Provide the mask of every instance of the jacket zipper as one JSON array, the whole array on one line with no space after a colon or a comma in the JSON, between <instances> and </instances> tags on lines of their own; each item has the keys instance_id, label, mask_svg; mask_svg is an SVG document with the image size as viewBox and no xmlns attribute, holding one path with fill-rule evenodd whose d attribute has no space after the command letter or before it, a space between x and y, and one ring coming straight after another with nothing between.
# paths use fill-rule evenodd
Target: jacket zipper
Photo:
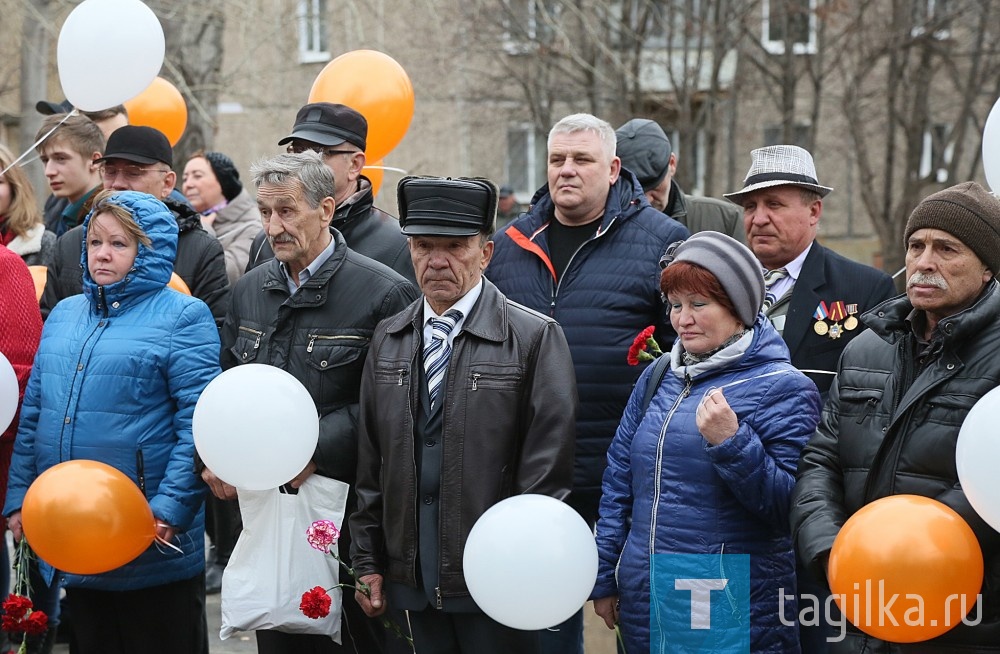
<instances>
[{"instance_id":1,"label":"jacket zipper","mask_svg":"<svg viewBox=\"0 0 1000 654\"><path fill-rule=\"evenodd\" d=\"M857 424L861 424L870 417L875 408L877 404L877 400L874 398L870 398L866 404L866 408L857 420Z\"/></svg>"},{"instance_id":2,"label":"jacket zipper","mask_svg":"<svg viewBox=\"0 0 1000 654\"><path fill-rule=\"evenodd\" d=\"M253 335L256 339L253 346L253 349L257 350L264 332L256 330L243 326L239 326L237 331L243 332L247 332Z\"/></svg>"},{"instance_id":3,"label":"jacket zipper","mask_svg":"<svg viewBox=\"0 0 1000 654\"><path fill-rule=\"evenodd\" d=\"M142 451L140 447L136 452L137 479L140 491L145 495L144 459Z\"/></svg>"},{"instance_id":4,"label":"jacket zipper","mask_svg":"<svg viewBox=\"0 0 1000 654\"><path fill-rule=\"evenodd\" d=\"M350 335L344 335L332 336L328 335L308 334L310 339L307 348L307 353L312 353L314 346L316 340L349 340L365 341L369 340L365 337Z\"/></svg>"},{"instance_id":5,"label":"jacket zipper","mask_svg":"<svg viewBox=\"0 0 1000 654\"><path fill-rule=\"evenodd\" d=\"M682 401L689 396L694 380L685 374L685 385L673 403L661 428L657 448L655 471L654 479L660 480L662 472L662 457L666 431L673 416ZM650 555L654 553L655 533L657 517L658 503L660 496L660 484L658 480L655 489L651 514L649 549Z\"/></svg>"},{"instance_id":6,"label":"jacket zipper","mask_svg":"<svg viewBox=\"0 0 1000 654\"><path fill-rule=\"evenodd\" d=\"M584 247L600 238L609 231L612 226L619 216L615 216L608 224L607 229L601 230L599 228L595 235L580 245L573 253L562 272L558 281L553 280L550 307L550 317L554 317L557 300L563 279L565 278L565 274L570 268L576 256Z\"/></svg>"}]
</instances>

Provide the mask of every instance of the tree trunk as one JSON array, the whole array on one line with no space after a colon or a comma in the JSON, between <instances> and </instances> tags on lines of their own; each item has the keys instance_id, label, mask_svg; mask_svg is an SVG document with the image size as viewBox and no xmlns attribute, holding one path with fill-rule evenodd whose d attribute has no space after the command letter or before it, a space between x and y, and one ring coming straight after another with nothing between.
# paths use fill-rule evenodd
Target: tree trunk
<instances>
[{"instance_id":1,"label":"tree trunk","mask_svg":"<svg viewBox=\"0 0 1000 654\"><path fill-rule=\"evenodd\" d=\"M43 118L35 109L35 104L40 100L48 100L48 84L49 54L51 43L49 33L37 17L51 15L52 8L50 0L35 0L36 10L23 12L20 72L20 85L21 91L19 137L21 151L26 150L32 145ZM43 204L48 193L40 191L48 188L43 167L39 165L24 166L24 171L35 189L40 189L37 194L39 205Z\"/></svg>"}]
</instances>

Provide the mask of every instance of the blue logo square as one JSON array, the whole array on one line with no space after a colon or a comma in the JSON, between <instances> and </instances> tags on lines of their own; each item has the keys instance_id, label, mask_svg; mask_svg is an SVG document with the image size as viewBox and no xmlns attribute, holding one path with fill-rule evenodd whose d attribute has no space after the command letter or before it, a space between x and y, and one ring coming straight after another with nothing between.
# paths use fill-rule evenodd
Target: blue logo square
<instances>
[{"instance_id":1,"label":"blue logo square","mask_svg":"<svg viewBox=\"0 0 1000 654\"><path fill-rule=\"evenodd\" d=\"M749 654L750 648L750 555L694 554L656 554L651 557L650 600L650 632L651 654L686 654L700 652L718 654Z\"/></svg>"}]
</instances>

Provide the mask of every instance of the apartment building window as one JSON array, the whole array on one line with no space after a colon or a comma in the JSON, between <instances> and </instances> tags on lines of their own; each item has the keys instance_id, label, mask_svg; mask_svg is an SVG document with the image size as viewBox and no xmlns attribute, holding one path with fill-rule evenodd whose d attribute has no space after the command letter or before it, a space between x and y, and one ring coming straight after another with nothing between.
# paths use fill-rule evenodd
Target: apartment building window
<instances>
[{"instance_id":1,"label":"apartment building window","mask_svg":"<svg viewBox=\"0 0 1000 654\"><path fill-rule=\"evenodd\" d=\"M299 26L299 46L300 62L305 63L328 61L330 57L327 26L327 0L299 0L297 10Z\"/></svg>"},{"instance_id":2,"label":"apartment building window","mask_svg":"<svg viewBox=\"0 0 1000 654\"><path fill-rule=\"evenodd\" d=\"M912 36L917 37L925 34L930 30L934 39L941 40L949 38L950 32L947 19L948 15L948 0L914 0L912 4L913 20Z\"/></svg>"},{"instance_id":3,"label":"apartment building window","mask_svg":"<svg viewBox=\"0 0 1000 654\"><path fill-rule=\"evenodd\" d=\"M816 31L815 0L762 0L763 15L762 44L769 53L776 54L785 54L787 44L791 44L793 54L814 54L817 48Z\"/></svg>"},{"instance_id":4,"label":"apartment building window","mask_svg":"<svg viewBox=\"0 0 1000 654\"><path fill-rule=\"evenodd\" d=\"M929 178L938 183L944 183L948 181L948 167L952 162L954 151L954 143L950 142L951 126L947 124L934 124L930 129L924 132L919 174L921 178Z\"/></svg>"},{"instance_id":5,"label":"apartment building window","mask_svg":"<svg viewBox=\"0 0 1000 654\"><path fill-rule=\"evenodd\" d=\"M639 39L646 48L702 47L711 41L711 33L705 33L702 27L708 19L703 14L704 9L702 0L619 0L612 5L611 15L616 17L617 30L612 33L613 43L619 47L631 48Z\"/></svg>"},{"instance_id":6,"label":"apartment building window","mask_svg":"<svg viewBox=\"0 0 1000 654\"><path fill-rule=\"evenodd\" d=\"M506 183L512 187L519 201L526 202L544 182L546 169L545 160L546 156L544 139L537 136L533 125L526 123L512 125L508 130L507 141Z\"/></svg>"},{"instance_id":7,"label":"apartment building window","mask_svg":"<svg viewBox=\"0 0 1000 654\"><path fill-rule=\"evenodd\" d=\"M504 49L511 54L524 54L531 51L535 45L552 43L555 31L554 25L559 13L559 3L555 0L504 0Z\"/></svg>"}]
</instances>

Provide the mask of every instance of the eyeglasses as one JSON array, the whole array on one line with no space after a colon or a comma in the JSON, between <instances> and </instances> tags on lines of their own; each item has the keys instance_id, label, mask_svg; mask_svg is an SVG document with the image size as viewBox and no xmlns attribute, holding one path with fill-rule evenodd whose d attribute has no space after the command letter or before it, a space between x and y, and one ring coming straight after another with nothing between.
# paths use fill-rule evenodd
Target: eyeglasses
<instances>
[{"instance_id":1,"label":"eyeglasses","mask_svg":"<svg viewBox=\"0 0 1000 654\"><path fill-rule=\"evenodd\" d=\"M336 155L344 154L351 155L361 153L358 151L340 150L333 148L329 148L322 146L307 146L300 144L289 144L285 151L290 154L300 154L306 151L312 151L325 157L332 157Z\"/></svg>"},{"instance_id":2,"label":"eyeglasses","mask_svg":"<svg viewBox=\"0 0 1000 654\"><path fill-rule=\"evenodd\" d=\"M144 177L147 173L152 172L167 173L170 169L164 169L146 168L135 165L122 166L104 165L101 170L101 174L104 180L108 181L112 181L120 174L124 177L126 181L136 181Z\"/></svg>"}]
</instances>

